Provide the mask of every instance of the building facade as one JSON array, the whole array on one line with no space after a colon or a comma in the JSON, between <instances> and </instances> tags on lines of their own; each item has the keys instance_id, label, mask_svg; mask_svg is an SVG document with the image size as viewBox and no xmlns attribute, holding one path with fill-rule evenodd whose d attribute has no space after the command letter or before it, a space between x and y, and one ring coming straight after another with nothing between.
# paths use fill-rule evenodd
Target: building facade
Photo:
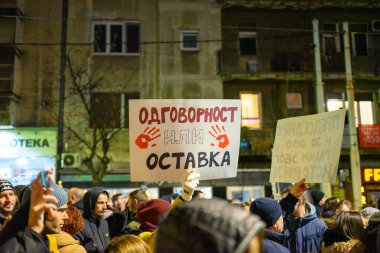
<instances>
[{"instance_id":1,"label":"building facade","mask_svg":"<svg viewBox=\"0 0 380 253\"><path fill-rule=\"evenodd\" d=\"M348 21L356 112L356 127L360 124L371 125L379 123L379 93L380 81L379 74L380 52L379 13L380 3L376 1L273 1L272 1L222 1L222 32L223 42L221 54L221 73L224 79L224 90L225 98L242 98L242 139L248 148L241 152L240 163L242 168L271 168L271 149L273 144L277 120L285 118L317 113L316 84L313 32L313 20L317 20L318 24L324 95L324 110L329 111L347 107L346 80L343 38L343 23ZM347 125L341 151L338 182L332 185L332 194L351 199L350 165L348 129ZM362 167L378 167L379 146L375 148L360 148L360 162Z\"/></svg>"}]
</instances>

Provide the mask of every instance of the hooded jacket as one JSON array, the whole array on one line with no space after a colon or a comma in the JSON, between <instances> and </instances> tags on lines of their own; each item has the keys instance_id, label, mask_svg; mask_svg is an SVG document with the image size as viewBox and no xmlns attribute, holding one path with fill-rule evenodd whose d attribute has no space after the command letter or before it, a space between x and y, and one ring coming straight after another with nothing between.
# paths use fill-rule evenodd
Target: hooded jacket
<instances>
[{"instance_id":1,"label":"hooded jacket","mask_svg":"<svg viewBox=\"0 0 380 253\"><path fill-rule=\"evenodd\" d=\"M286 237L282 234L266 229L265 232L265 236L263 240L263 252L266 253L270 253L274 252L279 253L288 253L290 252L287 248L283 246L285 238Z\"/></svg>"},{"instance_id":2,"label":"hooded jacket","mask_svg":"<svg viewBox=\"0 0 380 253\"><path fill-rule=\"evenodd\" d=\"M306 209L310 212L304 217L299 217L301 218L291 216L289 217L286 225L285 226L284 234L286 237L286 242L285 244L292 253L315 252L320 252L323 238L323 235L327 228L327 225L321 220L317 216L315 208L312 204L306 202Z\"/></svg>"},{"instance_id":3,"label":"hooded jacket","mask_svg":"<svg viewBox=\"0 0 380 253\"><path fill-rule=\"evenodd\" d=\"M74 237L79 240L81 245L83 245L88 253L99 253L103 252L110 242L109 230L107 222L102 217L97 215L94 210L97 202L97 200L100 194L105 194L108 198L108 193L102 188L96 187L86 192L83 199L84 209L83 219L84 223L84 228L76 234Z\"/></svg>"},{"instance_id":4,"label":"hooded jacket","mask_svg":"<svg viewBox=\"0 0 380 253\"><path fill-rule=\"evenodd\" d=\"M59 252L62 253L86 253L86 251L84 247L79 244L79 241L74 239L71 235L64 231L62 231L58 234L53 235L55 236L58 247Z\"/></svg>"},{"instance_id":5,"label":"hooded jacket","mask_svg":"<svg viewBox=\"0 0 380 253\"><path fill-rule=\"evenodd\" d=\"M50 252L49 247L49 243L48 239L44 236L35 232L27 227L29 216L29 212L30 202L28 201L16 212L14 216L9 222L3 229L0 234L0 253L12 253L17 252L24 253L46 253Z\"/></svg>"}]
</instances>

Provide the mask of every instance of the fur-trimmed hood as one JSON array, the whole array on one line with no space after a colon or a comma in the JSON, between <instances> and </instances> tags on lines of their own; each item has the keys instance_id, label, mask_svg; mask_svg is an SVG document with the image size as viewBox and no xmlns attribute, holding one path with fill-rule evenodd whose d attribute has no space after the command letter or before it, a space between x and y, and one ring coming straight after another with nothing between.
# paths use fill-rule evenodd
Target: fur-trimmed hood
<instances>
[{"instance_id":1,"label":"fur-trimmed hood","mask_svg":"<svg viewBox=\"0 0 380 253\"><path fill-rule=\"evenodd\" d=\"M322 253L365 253L366 251L366 249L364 245L361 241L353 239L351 239L345 242L344 241L340 242L336 242L332 245L328 247L322 246Z\"/></svg>"}]
</instances>

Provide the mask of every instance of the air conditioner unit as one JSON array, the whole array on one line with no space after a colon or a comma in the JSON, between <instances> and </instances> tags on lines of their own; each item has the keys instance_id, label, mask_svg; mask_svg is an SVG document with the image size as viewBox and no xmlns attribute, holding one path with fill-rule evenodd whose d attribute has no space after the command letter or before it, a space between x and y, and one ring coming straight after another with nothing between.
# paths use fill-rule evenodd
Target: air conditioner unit
<instances>
[{"instance_id":1,"label":"air conditioner unit","mask_svg":"<svg viewBox=\"0 0 380 253\"><path fill-rule=\"evenodd\" d=\"M380 32L380 20L372 20L371 25L372 31L375 31Z\"/></svg>"},{"instance_id":2,"label":"air conditioner unit","mask_svg":"<svg viewBox=\"0 0 380 253\"><path fill-rule=\"evenodd\" d=\"M81 166L81 157L79 153L63 153L61 159L61 167L64 168L77 168Z\"/></svg>"}]
</instances>

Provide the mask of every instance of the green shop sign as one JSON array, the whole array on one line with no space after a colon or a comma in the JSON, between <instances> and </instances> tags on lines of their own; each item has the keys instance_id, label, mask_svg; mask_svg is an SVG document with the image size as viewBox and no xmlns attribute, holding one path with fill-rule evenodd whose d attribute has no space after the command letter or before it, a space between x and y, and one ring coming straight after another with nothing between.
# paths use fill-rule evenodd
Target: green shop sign
<instances>
[{"instance_id":1,"label":"green shop sign","mask_svg":"<svg viewBox=\"0 0 380 253\"><path fill-rule=\"evenodd\" d=\"M25 157L39 157L43 156L47 157L56 156L57 136L56 130L49 130L43 129L26 129L4 130L0 130L0 158Z\"/></svg>"}]
</instances>

